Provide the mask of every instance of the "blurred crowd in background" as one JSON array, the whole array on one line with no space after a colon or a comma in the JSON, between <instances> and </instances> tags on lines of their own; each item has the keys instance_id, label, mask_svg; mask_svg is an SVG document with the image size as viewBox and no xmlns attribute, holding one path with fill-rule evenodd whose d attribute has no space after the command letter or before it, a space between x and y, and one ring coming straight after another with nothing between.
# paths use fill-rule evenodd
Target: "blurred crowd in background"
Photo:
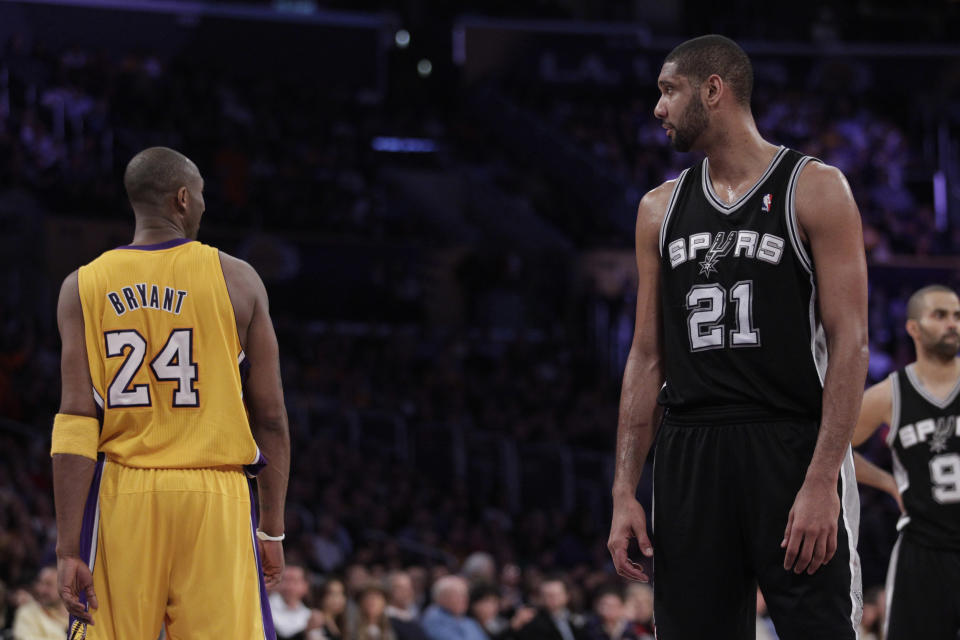
<instances>
[{"instance_id":1,"label":"blurred crowd in background","mask_svg":"<svg viewBox=\"0 0 960 640\"><path fill-rule=\"evenodd\" d=\"M632 216L641 195L697 159L672 152L653 113L661 49L631 54L629 78L599 52L572 64L549 45L497 74L472 81L469 63L459 70L437 61L432 79L396 50L383 53L384 80L357 88L295 74L242 72L192 55L162 55L133 46L127 51L13 35L3 42L0 58L0 338L0 629L15 630L15 617L58 616L50 584L55 538L48 454L48 430L59 399L59 344L53 311L59 282L75 266L128 239L132 224L120 177L127 159L144 147L161 144L186 152L206 178L207 211L200 238L250 261L266 280L279 340L293 447L285 548L289 567L272 601L280 637L369 639L536 638L636 640L652 637L650 590L618 580L606 550L619 380L633 331ZM937 209L934 195L936 116L903 74L890 86L886 59L777 54L757 55L754 109L760 129L771 140L817 156L845 171L861 209L870 264L871 382L914 357L904 329L906 297L930 281L960 287L958 271L949 258L960 245L960 227ZM863 488L860 547L866 589L864 630L878 637L886 563L895 537L896 504L884 494ZM866 456L889 467L882 433L863 446ZM541 3L547 15L577 15L576 4ZM758 638L774 636L759 598ZM638 494L649 509L649 472Z\"/></svg>"}]
</instances>

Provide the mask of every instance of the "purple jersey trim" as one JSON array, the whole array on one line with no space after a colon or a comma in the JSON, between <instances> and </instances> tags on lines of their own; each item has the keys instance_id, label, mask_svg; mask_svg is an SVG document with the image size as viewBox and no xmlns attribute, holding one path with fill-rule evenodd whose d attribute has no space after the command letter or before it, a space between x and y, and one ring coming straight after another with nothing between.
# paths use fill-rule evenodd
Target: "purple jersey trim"
<instances>
[{"instance_id":1,"label":"purple jersey trim","mask_svg":"<svg viewBox=\"0 0 960 640\"><path fill-rule=\"evenodd\" d=\"M258 525L258 518L253 485L254 481L252 478L248 481L250 492L251 516L251 536L257 569L257 577L259 584L260 603L264 632L264 636L266 640L277 640L269 601L265 585L261 561L259 551L259 546L256 541L255 533ZM260 454L260 458L266 463L265 458Z\"/></svg>"},{"instance_id":2,"label":"purple jersey trim","mask_svg":"<svg viewBox=\"0 0 960 640\"><path fill-rule=\"evenodd\" d=\"M193 240L186 238L178 238L159 243L147 245L127 245L116 247L119 250L133 250L154 251L167 249L191 242Z\"/></svg>"},{"instance_id":3,"label":"purple jersey trim","mask_svg":"<svg viewBox=\"0 0 960 640\"><path fill-rule=\"evenodd\" d=\"M95 570L91 556L98 533L96 526L98 521L99 493L105 458L105 454L99 452L93 477L86 501L83 515L79 549L81 557L91 569L91 573ZM86 624L71 615L69 628L71 633L71 637L86 637ZM86 605L86 593L81 593L78 598L82 604Z\"/></svg>"}]
</instances>

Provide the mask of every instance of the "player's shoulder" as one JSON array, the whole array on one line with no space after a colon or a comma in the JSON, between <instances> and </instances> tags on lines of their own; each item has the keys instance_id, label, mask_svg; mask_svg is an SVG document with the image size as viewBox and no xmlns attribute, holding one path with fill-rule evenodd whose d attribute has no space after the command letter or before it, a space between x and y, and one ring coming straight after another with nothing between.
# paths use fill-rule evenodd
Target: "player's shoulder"
<instances>
[{"instance_id":1,"label":"player's shoulder","mask_svg":"<svg viewBox=\"0 0 960 640\"><path fill-rule=\"evenodd\" d=\"M221 266L225 280L232 291L235 287L243 291L258 292L264 287L261 279L255 268L246 261L231 255L221 250L217 250L219 255Z\"/></svg>"},{"instance_id":2,"label":"player's shoulder","mask_svg":"<svg viewBox=\"0 0 960 640\"><path fill-rule=\"evenodd\" d=\"M811 161L806 163L800 171L797 180L797 194L798 204L813 198L821 199L826 198L848 197L852 198L852 193L846 178L840 168L818 161Z\"/></svg>"},{"instance_id":3,"label":"player's shoulder","mask_svg":"<svg viewBox=\"0 0 960 640\"><path fill-rule=\"evenodd\" d=\"M638 230L652 227L659 229L666 214L670 200L678 184L680 177L668 180L647 192L641 199L638 206L637 219Z\"/></svg>"}]
</instances>

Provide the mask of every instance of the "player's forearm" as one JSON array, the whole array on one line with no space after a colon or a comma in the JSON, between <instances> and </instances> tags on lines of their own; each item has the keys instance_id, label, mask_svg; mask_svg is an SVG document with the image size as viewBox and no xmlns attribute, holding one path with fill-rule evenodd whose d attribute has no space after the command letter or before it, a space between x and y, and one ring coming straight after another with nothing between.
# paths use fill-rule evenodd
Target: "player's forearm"
<instances>
[{"instance_id":1,"label":"player's forearm","mask_svg":"<svg viewBox=\"0 0 960 640\"><path fill-rule=\"evenodd\" d=\"M896 489L896 485L892 474L882 469L868 460L857 452L854 452L854 460L856 472L856 478L859 484L870 486L889 493L893 493Z\"/></svg>"},{"instance_id":2,"label":"player's forearm","mask_svg":"<svg viewBox=\"0 0 960 640\"><path fill-rule=\"evenodd\" d=\"M622 386L617 437L615 474L612 492L615 499L624 496L633 497L642 474L643 467L657 431L661 412L656 400L663 381L663 376L659 358L642 356L633 348L626 364Z\"/></svg>"},{"instance_id":3,"label":"player's forearm","mask_svg":"<svg viewBox=\"0 0 960 640\"><path fill-rule=\"evenodd\" d=\"M807 478L835 483L850 443L860 410L869 356L865 329L849 328L843 334L828 342L829 359L824 384L821 424L815 451L807 472Z\"/></svg>"},{"instance_id":4,"label":"player's forearm","mask_svg":"<svg viewBox=\"0 0 960 640\"><path fill-rule=\"evenodd\" d=\"M56 551L58 556L79 556L80 539L84 509L95 469L96 463L87 457L69 454L55 454L52 459L55 507L57 527L57 544Z\"/></svg>"},{"instance_id":5,"label":"player's forearm","mask_svg":"<svg viewBox=\"0 0 960 640\"><path fill-rule=\"evenodd\" d=\"M268 464L258 477L258 487L260 512L259 519L259 528L269 535L278 535L284 531L284 507L288 481L290 453L289 433L286 412L281 415L268 420L254 421L253 432L261 451L268 460Z\"/></svg>"}]
</instances>

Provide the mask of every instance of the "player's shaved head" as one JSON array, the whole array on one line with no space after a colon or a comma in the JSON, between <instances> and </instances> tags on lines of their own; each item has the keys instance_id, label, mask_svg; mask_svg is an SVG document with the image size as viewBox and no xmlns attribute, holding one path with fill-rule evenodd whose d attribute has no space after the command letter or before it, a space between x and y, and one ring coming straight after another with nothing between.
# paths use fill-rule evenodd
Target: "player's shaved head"
<instances>
[{"instance_id":1,"label":"player's shaved head","mask_svg":"<svg viewBox=\"0 0 960 640\"><path fill-rule=\"evenodd\" d=\"M915 292L909 299L907 307L907 319L920 321L927 306L926 298L928 294L935 293L944 293L957 295L952 289L944 285L934 284L922 288Z\"/></svg>"},{"instance_id":2,"label":"player's shaved head","mask_svg":"<svg viewBox=\"0 0 960 640\"><path fill-rule=\"evenodd\" d=\"M749 106L753 87L753 70L749 57L737 43L721 35L711 34L692 39L680 44L669 53L663 63L674 63L678 74L687 77L692 85L696 87L713 74L718 75L731 89L739 104L743 106Z\"/></svg>"},{"instance_id":3,"label":"player's shaved head","mask_svg":"<svg viewBox=\"0 0 960 640\"><path fill-rule=\"evenodd\" d=\"M165 147L151 147L136 154L127 165L124 176L124 184L129 200L136 210L137 204L153 207L162 206L165 199L175 195L180 188L186 186L189 181L200 178L200 174L195 164L188 158L175 150Z\"/></svg>"}]
</instances>

